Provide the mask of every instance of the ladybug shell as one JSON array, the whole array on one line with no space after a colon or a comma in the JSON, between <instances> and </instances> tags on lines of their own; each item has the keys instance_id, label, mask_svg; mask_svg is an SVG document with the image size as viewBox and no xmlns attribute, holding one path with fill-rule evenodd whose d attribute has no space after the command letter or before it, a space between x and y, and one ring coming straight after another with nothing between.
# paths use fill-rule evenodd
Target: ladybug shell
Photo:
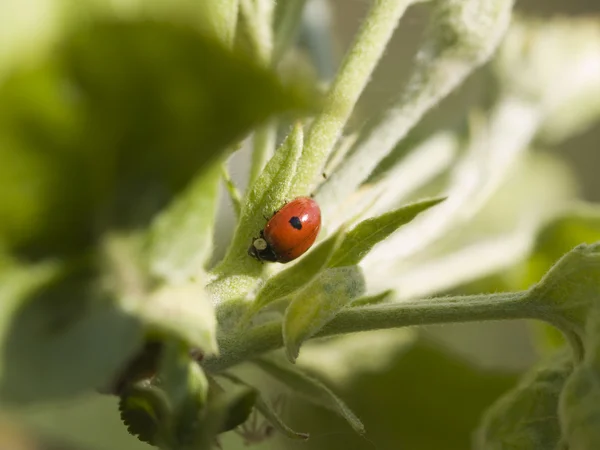
<instances>
[{"instance_id":1,"label":"ladybug shell","mask_svg":"<svg viewBox=\"0 0 600 450\"><path fill-rule=\"evenodd\" d=\"M306 252L315 242L321 226L321 212L319 206L312 198L300 197L286 204L268 221L263 231L263 236L275 257L277 262L284 263L292 261Z\"/></svg>"}]
</instances>

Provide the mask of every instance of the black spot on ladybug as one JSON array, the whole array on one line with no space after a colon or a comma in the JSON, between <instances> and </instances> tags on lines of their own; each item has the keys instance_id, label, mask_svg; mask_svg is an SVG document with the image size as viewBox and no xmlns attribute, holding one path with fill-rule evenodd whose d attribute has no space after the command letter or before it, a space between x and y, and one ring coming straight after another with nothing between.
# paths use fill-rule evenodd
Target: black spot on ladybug
<instances>
[{"instance_id":1,"label":"black spot on ladybug","mask_svg":"<svg viewBox=\"0 0 600 450\"><path fill-rule=\"evenodd\" d=\"M302 224L299 218L300 217L294 216L291 218L290 218L289 222L292 226L294 228L298 230L301 230L302 228Z\"/></svg>"}]
</instances>

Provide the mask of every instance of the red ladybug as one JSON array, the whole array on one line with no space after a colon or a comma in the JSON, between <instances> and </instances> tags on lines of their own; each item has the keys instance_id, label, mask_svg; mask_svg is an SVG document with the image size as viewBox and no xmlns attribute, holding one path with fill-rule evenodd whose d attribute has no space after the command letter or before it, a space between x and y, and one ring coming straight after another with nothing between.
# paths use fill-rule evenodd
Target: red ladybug
<instances>
[{"instance_id":1,"label":"red ladybug","mask_svg":"<svg viewBox=\"0 0 600 450\"><path fill-rule=\"evenodd\" d=\"M260 237L253 240L248 252L252 256L261 261L266 261L284 263L290 262L303 254L313 245L319 232L321 224L321 212L319 206L313 199L305 197L299 197L288 203L275 213L260 233Z\"/></svg>"}]
</instances>

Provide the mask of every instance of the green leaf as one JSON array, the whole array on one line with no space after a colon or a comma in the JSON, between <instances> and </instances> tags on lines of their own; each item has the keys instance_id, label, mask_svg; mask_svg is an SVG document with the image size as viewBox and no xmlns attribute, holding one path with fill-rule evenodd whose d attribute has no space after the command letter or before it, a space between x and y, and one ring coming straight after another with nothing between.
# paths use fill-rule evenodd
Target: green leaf
<instances>
[{"instance_id":1,"label":"green leaf","mask_svg":"<svg viewBox=\"0 0 600 450\"><path fill-rule=\"evenodd\" d=\"M329 267L336 267L356 265L360 262L375 245L388 237L401 226L408 223L420 213L442 202L445 198L435 198L414 203L374 218L368 219L360 223L347 234L346 238L329 263Z\"/></svg>"},{"instance_id":2,"label":"green leaf","mask_svg":"<svg viewBox=\"0 0 600 450\"><path fill-rule=\"evenodd\" d=\"M581 244L562 257L537 284L532 287L528 294L530 301L539 303L548 310L544 315L546 320L564 332L573 347L578 359L582 357L587 339L585 330L588 318L600 296L600 287L598 283L600 276L600 242L589 245Z\"/></svg>"},{"instance_id":3,"label":"green leaf","mask_svg":"<svg viewBox=\"0 0 600 450\"><path fill-rule=\"evenodd\" d=\"M204 266L211 255L215 216L218 203L218 187L220 180L220 165L214 163L195 178L189 186L174 200L169 207L161 212L154 220L149 231L149 265L152 274L173 283L177 283L189 280L202 273Z\"/></svg>"},{"instance_id":4,"label":"green leaf","mask_svg":"<svg viewBox=\"0 0 600 450\"><path fill-rule=\"evenodd\" d=\"M157 445L162 439L168 428L171 418L171 411L166 397L162 391L154 386L144 385L131 385L122 395L119 402L119 408L121 419L129 432L140 440L151 445Z\"/></svg>"},{"instance_id":5,"label":"green leaf","mask_svg":"<svg viewBox=\"0 0 600 450\"><path fill-rule=\"evenodd\" d=\"M61 72L49 64L42 64L33 68L16 72L0 84L0 159L4 162L0 167L0 177L3 181L3 187L0 193L0 244L8 249L18 249L21 253L32 254L37 258L47 252L73 253L90 244L89 219L91 207L89 185L90 178L79 162L85 153L72 151L79 130L78 118L83 113L66 100L60 88L65 86Z\"/></svg>"},{"instance_id":6,"label":"green leaf","mask_svg":"<svg viewBox=\"0 0 600 450\"><path fill-rule=\"evenodd\" d=\"M190 358L189 351L187 347L177 342L170 342L166 344L162 354L162 359L158 375L160 382L160 387L164 390L173 410L177 411L191 407L195 413L194 416L197 417L197 411L203 406L206 401L208 390L208 382L202 370L197 363Z\"/></svg>"},{"instance_id":7,"label":"green leaf","mask_svg":"<svg viewBox=\"0 0 600 450\"><path fill-rule=\"evenodd\" d=\"M142 169L150 170L146 176L156 173L167 175L175 185L187 180L201 167L225 149L227 145L243 137L244 133L273 114L294 110L304 110L310 105L306 97L296 90L282 86L275 76L242 54L233 53L218 42L201 35L194 29L167 23L130 21L126 22L98 23L75 35L67 44L66 61L75 81L89 103L92 116L110 126L103 143L113 141L123 153L125 144L134 144L133 155L123 162L125 171L132 170L139 175ZM127 131L124 135L116 135L119 130Z\"/></svg>"},{"instance_id":8,"label":"green leaf","mask_svg":"<svg viewBox=\"0 0 600 450\"><path fill-rule=\"evenodd\" d=\"M259 358L253 361L255 364L267 373L284 384L295 393L301 395L311 402L329 409L335 412L345 419L357 433L364 434L365 430L363 424L341 399L336 396L333 392L322 383L316 379L309 376L299 369L288 362L274 356Z\"/></svg>"},{"instance_id":9,"label":"green leaf","mask_svg":"<svg viewBox=\"0 0 600 450\"><path fill-rule=\"evenodd\" d=\"M558 411L559 398L565 382L573 370L572 356L568 350L563 349L551 359L535 368L519 382L518 386L507 393L496 402L485 414L477 438L477 448L489 450L510 448L516 450L557 449L561 438Z\"/></svg>"},{"instance_id":10,"label":"green leaf","mask_svg":"<svg viewBox=\"0 0 600 450\"><path fill-rule=\"evenodd\" d=\"M306 440L310 437L308 433L298 432L289 427L280 416L275 407L260 397L258 397L255 407L274 427L276 429L289 439L302 440Z\"/></svg>"},{"instance_id":11,"label":"green leaf","mask_svg":"<svg viewBox=\"0 0 600 450\"><path fill-rule=\"evenodd\" d=\"M303 130L301 124L296 124L290 133L276 151L260 175L248 191L246 201L242 208L240 219L232 242L222 263L216 268L215 272L227 272L230 266L247 266L248 258L247 250L253 239L257 237L266 224L266 218L270 217L288 201L288 195L296 169L296 163L301 154L303 146ZM259 261L253 266L256 272L261 268Z\"/></svg>"},{"instance_id":12,"label":"green leaf","mask_svg":"<svg viewBox=\"0 0 600 450\"><path fill-rule=\"evenodd\" d=\"M56 36L53 53L9 74L0 87L0 157L5 163L0 175L4 181L0 204L0 243L36 257L57 253L77 253L89 249L103 231L113 227L142 228L202 170L254 127L275 114L304 111L311 101L298 87L285 87L272 72L200 33L197 28L167 22L172 16L167 13L156 20L98 22L93 19L76 28L77 32Z\"/></svg>"},{"instance_id":13,"label":"green leaf","mask_svg":"<svg viewBox=\"0 0 600 450\"><path fill-rule=\"evenodd\" d=\"M276 408L276 406L267 401L259 394L256 399L255 407L263 416L266 419L279 431L287 437L291 439L307 440L310 436L306 433L297 432L292 429L284 422ZM231 373L222 373L220 375L232 381L237 384L252 387L244 381Z\"/></svg>"},{"instance_id":14,"label":"green leaf","mask_svg":"<svg viewBox=\"0 0 600 450\"><path fill-rule=\"evenodd\" d=\"M600 447L600 413L599 409L600 401L600 371L598 365L593 366L588 364L584 364L576 369L566 383L561 398L561 404L560 415L562 428L565 435L565 440L570 450L592 450Z\"/></svg>"},{"instance_id":15,"label":"green leaf","mask_svg":"<svg viewBox=\"0 0 600 450\"><path fill-rule=\"evenodd\" d=\"M304 257L299 262L269 278L257 295L256 299L253 306L253 310L257 311L267 305L285 296L290 294L309 282L326 266L330 259L345 237L345 230L341 229L335 233L312 250Z\"/></svg>"},{"instance_id":16,"label":"green leaf","mask_svg":"<svg viewBox=\"0 0 600 450\"><path fill-rule=\"evenodd\" d=\"M124 312L118 303L98 287L95 273L86 266L39 265L31 267L20 267L4 270L0 277L0 397L6 402L40 402L71 397L109 384L118 372L140 347L142 343L142 331L139 321Z\"/></svg>"},{"instance_id":17,"label":"green leaf","mask_svg":"<svg viewBox=\"0 0 600 450\"><path fill-rule=\"evenodd\" d=\"M355 266L330 268L323 272L304 288L294 294L290 304L286 310L283 323L283 336L287 357L293 362L297 357L301 346L303 342L314 335L326 324L343 308L363 293L365 289L365 282L359 267Z\"/></svg>"},{"instance_id":18,"label":"green leaf","mask_svg":"<svg viewBox=\"0 0 600 450\"><path fill-rule=\"evenodd\" d=\"M576 367L573 373L566 382L560 400L560 420L565 442L570 450L593 449L600 447L600 308L597 297L592 309L588 315L584 344L585 354L583 362Z\"/></svg>"},{"instance_id":19,"label":"green leaf","mask_svg":"<svg viewBox=\"0 0 600 450\"><path fill-rule=\"evenodd\" d=\"M138 312L150 330L173 338L177 338L192 347L200 349L206 354L215 354L218 350L216 339L216 319L213 306L201 282L189 282L181 285L166 285L158 289L143 302Z\"/></svg>"},{"instance_id":20,"label":"green leaf","mask_svg":"<svg viewBox=\"0 0 600 450\"><path fill-rule=\"evenodd\" d=\"M541 279L560 257L582 242L589 243L600 241L600 205L589 203L577 203L544 226L537 236L535 246L524 266L520 265L512 272L510 279L516 281L508 288L515 289L524 289ZM544 323L537 322L532 324L536 335L536 342L542 351L548 351L553 352L564 344L564 338L558 330Z\"/></svg>"},{"instance_id":21,"label":"green leaf","mask_svg":"<svg viewBox=\"0 0 600 450\"><path fill-rule=\"evenodd\" d=\"M220 401L222 404L226 405L226 413L221 428L221 432L232 430L245 422L248 418L255 404L258 395L257 391L247 386L242 388L226 393Z\"/></svg>"}]
</instances>

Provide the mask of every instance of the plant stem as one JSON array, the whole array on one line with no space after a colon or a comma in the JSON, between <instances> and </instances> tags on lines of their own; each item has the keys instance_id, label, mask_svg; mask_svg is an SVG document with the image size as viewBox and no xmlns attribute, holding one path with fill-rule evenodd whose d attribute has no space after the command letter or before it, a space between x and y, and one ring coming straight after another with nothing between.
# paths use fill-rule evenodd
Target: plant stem
<instances>
[{"instance_id":1,"label":"plant stem","mask_svg":"<svg viewBox=\"0 0 600 450\"><path fill-rule=\"evenodd\" d=\"M541 302L531 299L528 291L480 295L435 298L347 309L342 311L322 329L318 333L315 337L323 337L356 332L420 325L479 321L535 318L544 319L548 314ZM217 372L266 352L283 347L282 327L280 322L271 322L256 327L238 335L222 337L219 342L220 354L219 358L208 358L202 364L207 371Z\"/></svg>"},{"instance_id":2,"label":"plant stem","mask_svg":"<svg viewBox=\"0 0 600 450\"><path fill-rule=\"evenodd\" d=\"M429 110L443 99L471 73L491 56L508 25L513 0L448 0L438 3L430 27L429 35L417 55L410 79L393 106L383 112L360 137L348 157L323 185L317 197L322 205L337 204L360 185L381 161ZM476 16L473 11L479 11L481 17Z\"/></svg>"},{"instance_id":3,"label":"plant stem","mask_svg":"<svg viewBox=\"0 0 600 450\"><path fill-rule=\"evenodd\" d=\"M322 111L313 122L308 132L303 152L299 162L298 173L291 196L306 195L310 190L313 182L322 170L329 154L340 135L359 97L370 78L373 71L384 51L400 18L412 0L375 0L373 5L359 32L351 49L345 58L327 97Z\"/></svg>"}]
</instances>

